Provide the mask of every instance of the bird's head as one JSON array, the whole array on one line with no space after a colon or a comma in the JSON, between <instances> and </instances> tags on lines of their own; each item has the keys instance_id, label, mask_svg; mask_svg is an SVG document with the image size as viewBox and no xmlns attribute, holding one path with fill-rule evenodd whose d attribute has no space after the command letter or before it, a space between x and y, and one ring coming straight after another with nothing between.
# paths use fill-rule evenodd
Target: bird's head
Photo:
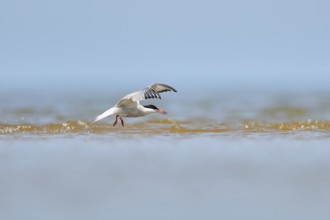
<instances>
[{"instance_id":1,"label":"bird's head","mask_svg":"<svg viewBox=\"0 0 330 220\"><path fill-rule=\"evenodd\" d=\"M167 114L167 112L156 107L157 106L151 105L146 105L143 107L153 110L155 112L163 114Z\"/></svg>"}]
</instances>

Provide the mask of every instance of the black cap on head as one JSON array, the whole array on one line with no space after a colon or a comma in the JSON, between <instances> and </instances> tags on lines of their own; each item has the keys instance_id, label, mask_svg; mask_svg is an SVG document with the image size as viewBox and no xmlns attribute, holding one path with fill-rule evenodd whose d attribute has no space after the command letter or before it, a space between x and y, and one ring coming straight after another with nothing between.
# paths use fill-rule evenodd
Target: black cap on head
<instances>
[{"instance_id":1,"label":"black cap on head","mask_svg":"<svg viewBox=\"0 0 330 220\"><path fill-rule=\"evenodd\" d=\"M159 110L156 106L152 105L145 105L144 107L146 108L150 108L155 110Z\"/></svg>"}]
</instances>

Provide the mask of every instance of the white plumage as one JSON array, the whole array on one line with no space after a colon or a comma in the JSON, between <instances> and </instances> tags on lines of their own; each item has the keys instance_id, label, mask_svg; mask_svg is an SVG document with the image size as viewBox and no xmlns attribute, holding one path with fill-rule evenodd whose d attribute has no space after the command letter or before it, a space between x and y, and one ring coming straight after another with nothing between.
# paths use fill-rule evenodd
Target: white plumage
<instances>
[{"instance_id":1,"label":"white plumage","mask_svg":"<svg viewBox=\"0 0 330 220\"><path fill-rule=\"evenodd\" d=\"M96 117L94 123L109 116L116 115L116 119L113 125L114 127L116 124L119 116L123 127L124 123L122 117L139 117L147 115L152 113L156 113L167 114L166 112L160 109L153 105L146 105L144 106L140 104L140 101L143 100L156 98L161 99L160 93L169 91L178 92L174 88L165 84L156 83L151 85L144 89L130 93L118 101L115 106L109 109L103 113Z\"/></svg>"}]
</instances>

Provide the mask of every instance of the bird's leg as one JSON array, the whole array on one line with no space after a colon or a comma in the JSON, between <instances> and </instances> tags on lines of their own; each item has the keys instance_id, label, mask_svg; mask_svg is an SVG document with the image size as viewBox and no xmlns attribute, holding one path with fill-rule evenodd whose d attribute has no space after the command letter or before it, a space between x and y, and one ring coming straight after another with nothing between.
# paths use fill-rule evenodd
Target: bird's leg
<instances>
[{"instance_id":1,"label":"bird's leg","mask_svg":"<svg viewBox=\"0 0 330 220\"><path fill-rule=\"evenodd\" d=\"M124 122L122 118L120 116L121 123L124 128Z\"/></svg>"},{"instance_id":2,"label":"bird's leg","mask_svg":"<svg viewBox=\"0 0 330 220\"><path fill-rule=\"evenodd\" d=\"M118 115L116 115L116 118L114 123L113 124L113 128L117 123Z\"/></svg>"}]
</instances>

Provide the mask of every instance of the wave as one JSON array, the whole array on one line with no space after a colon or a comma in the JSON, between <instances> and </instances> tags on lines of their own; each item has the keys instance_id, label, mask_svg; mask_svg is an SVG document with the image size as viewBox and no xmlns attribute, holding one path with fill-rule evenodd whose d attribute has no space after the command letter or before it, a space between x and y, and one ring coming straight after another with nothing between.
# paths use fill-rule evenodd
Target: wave
<instances>
[{"instance_id":1,"label":"wave","mask_svg":"<svg viewBox=\"0 0 330 220\"><path fill-rule=\"evenodd\" d=\"M209 121L196 121L194 120L180 121L164 119L151 119L143 122L128 124L123 127L120 124L113 128L112 123L102 123L92 124L92 122L84 121L68 121L64 123L57 123L35 124L30 123L8 124L4 123L0 124L0 134L4 135L9 134L54 134L77 133L106 133L110 132L127 133L155 134L176 133L202 133L247 132L271 132L308 131L330 131L330 121L324 120L289 121L278 123L266 123L255 121L246 121L236 124L214 122L210 124Z\"/></svg>"}]
</instances>

